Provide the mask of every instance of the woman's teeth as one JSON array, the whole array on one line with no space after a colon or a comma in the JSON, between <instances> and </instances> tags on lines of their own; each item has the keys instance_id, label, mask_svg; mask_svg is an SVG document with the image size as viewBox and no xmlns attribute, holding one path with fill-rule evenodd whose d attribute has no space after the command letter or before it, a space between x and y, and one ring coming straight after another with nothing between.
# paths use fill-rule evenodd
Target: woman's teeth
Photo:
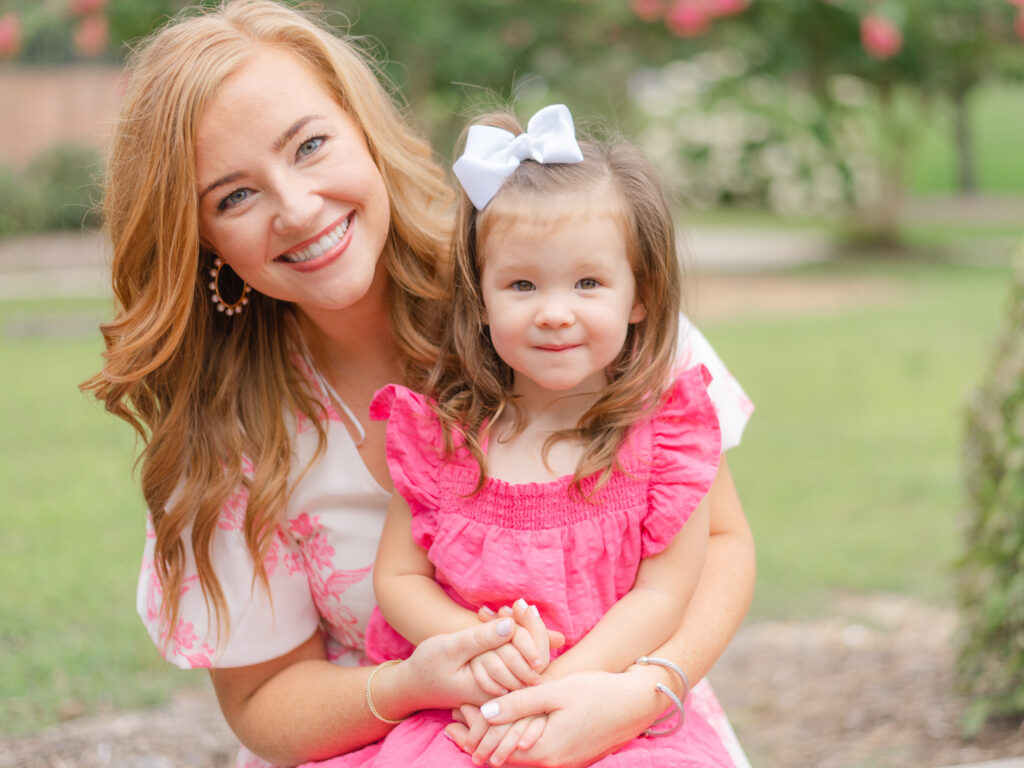
<instances>
[{"instance_id":1,"label":"woman's teeth","mask_svg":"<svg viewBox=\"0 0 1024 768\"><path fill-rule=\"evenodd\" d=\"M335 228L301 250L283 254L280 258L288 263L302 263L319 257L339 243L346 232L350 222L351 217L347 217Z\"/></svg>"}]
</instances>

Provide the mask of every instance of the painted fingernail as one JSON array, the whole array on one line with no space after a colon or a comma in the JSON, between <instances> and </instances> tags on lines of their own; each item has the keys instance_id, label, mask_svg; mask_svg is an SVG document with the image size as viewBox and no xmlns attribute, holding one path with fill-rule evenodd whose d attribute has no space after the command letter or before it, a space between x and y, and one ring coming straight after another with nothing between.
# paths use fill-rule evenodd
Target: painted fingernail
<instances>
[{"instance_id":1,"label":"painted fingernail","mask_svg":"<svg viewBox=\"0 0 1024 768\"><path fill-rule=\"evenodd\" d=\"M530 613L535 617L539 618L539 610L536 605L531 605L530 608Z\"/></svg>"},{"instance_id":2,"label":"painted fingernail","mask_svg":"<svg viewBox=\"0 0 1024 768\"><path fill-rule=\"evenodd\" d=\"M497 621L496 630L499 636L505 637L511 634L513 629L513 620L506 618Z\"/></svg>"},{"instance_id":3,"label":"painted fingernail","mask_svg":"<svg viewBox=\"0 0 1024 768\"><path fill-rule=\"evenodd\" d=\"M518 598L514 604L514 608L519 610L523 610L527 608L527 602L522 598Z\"/></svg>"},{"instance_id":4,"label":"painted fingernail","mask_svg":"<svg viewBox=\"0 0 1024 768\"><path fill-rule=\"evenodd\" d=\"M480 714L488 721L495 717L499 714L499 705L494 701L490 701L480 706Z\"/></svg>"},{"instance_id":5,"label":"painted fingernail","mask_svg":"<svg viewBox=\"0 0 1024 768\"><path fill-rule=\"evenodd\" d=\"M486 606L481 606L481 610L485 615L492 616L496 615L494 610Z\"/></svg>"}]
</instances>

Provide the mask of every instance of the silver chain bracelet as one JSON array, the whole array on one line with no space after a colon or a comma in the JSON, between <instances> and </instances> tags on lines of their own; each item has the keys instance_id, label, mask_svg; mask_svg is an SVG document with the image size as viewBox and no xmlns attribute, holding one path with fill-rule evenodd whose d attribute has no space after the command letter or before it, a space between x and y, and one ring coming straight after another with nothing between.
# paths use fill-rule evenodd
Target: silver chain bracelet
<instances>
[{"instance_id":1,"label":"silver chain bracelet","mask_svg":"<svg viewBox=\"0 0 1024 768\"><path fill-rule=\"evenodd\" d=\"M671 661L663 658L642 656L635 660L638 665L654 665L664 667L677 675L682 680L684 692L681 700L671 689L661 683L657 683L654 688L665 695L675 707L676 712L671 712L658 718L641 734L647 737L665 736L676 732L684 725L686 717L684 705L690 694L690 685L687 675L678 665ZM678 713L678 718L675 724L663 730L655 730L655 727L669 720Z\"/></svg>"}]
</instances>

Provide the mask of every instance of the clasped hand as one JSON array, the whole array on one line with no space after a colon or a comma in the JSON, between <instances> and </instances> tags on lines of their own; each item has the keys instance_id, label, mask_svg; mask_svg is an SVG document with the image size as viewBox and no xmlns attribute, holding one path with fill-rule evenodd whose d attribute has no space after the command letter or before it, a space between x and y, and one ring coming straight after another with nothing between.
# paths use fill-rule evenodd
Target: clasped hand
<instances>
[{"instance_id":1,"label":"clasped hand","mask_svg":"<svg viewBox=\"0 0 1024 768\"><path fill-rule=\"evenodd\" d=\"M536 608L520 598L510 607L501 608L499 615L512 617L516 624L512 640L499 648L482 653L469 661L474 677L481 690L493 696L499 696L540 682L542 673L550 663L550 649L563 645L564 637L557 633L549 633ZM472 758L475 764L488 763L495 766L502 765L515 750L527 750L542 736L547 719L546 713L528 716L509 723L491 725L482 717L478 717L458 743ZM495 612L483 607L479 613L481 620L488 621L495 617ZM458 709L455 714L462 723L466 723L464 713Z\"/></svg>"}]
</instances>

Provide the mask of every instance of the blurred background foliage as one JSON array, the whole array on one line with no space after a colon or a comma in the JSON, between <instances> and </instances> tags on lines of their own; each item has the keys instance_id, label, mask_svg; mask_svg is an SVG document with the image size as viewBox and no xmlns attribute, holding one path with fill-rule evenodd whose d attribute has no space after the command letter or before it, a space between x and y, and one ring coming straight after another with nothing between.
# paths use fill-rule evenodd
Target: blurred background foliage
<instances>
[{"instance_id":1,"label":"blurred background foliage","mask_svg":"<svg viewBox=\"0 0 1024 768\"><path fill-rule=\"evenodd\" d=\"M548 0L539 3L504 0L326 0L332 23L366 39L444 159L451 158L459 127L483 106L514 101L524 114L544 103L564 100L578 115L618 127L644 144L666 171L669 183L691 208L751 206L784 215L838 216L859 239L890 244L898 242L909 152L926 130L939 123L956 171L948 190L971 195L979 190L973 101L980 87L1024 78L1024 2L1015 0ZM186 5L178 0L0 0L0 57L11 65L36 66L82 61L117 63L133 44Z\"/></svg>"}]
</instances>

